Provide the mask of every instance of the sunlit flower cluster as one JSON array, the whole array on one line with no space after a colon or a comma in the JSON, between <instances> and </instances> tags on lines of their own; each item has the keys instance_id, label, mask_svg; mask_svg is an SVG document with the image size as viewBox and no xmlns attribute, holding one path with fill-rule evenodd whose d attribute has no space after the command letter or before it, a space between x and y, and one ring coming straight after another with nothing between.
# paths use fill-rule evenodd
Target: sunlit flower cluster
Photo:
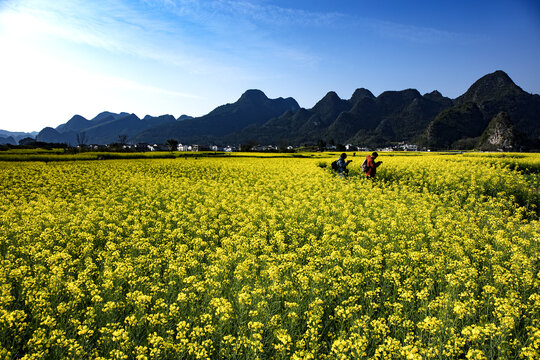
<instances>
[{"instance_id":1,"label":"sunlit flower cluster","mask_svg":"<svg viewBox=\"0 0 540 360\"><path fill-rule=\"evenodd\" d=\"M430 359L453 358L480 359L511 358L540 359L540 230L537 218L539 200L537 175L534 171L522 172L498 158L453 155L383 156L376 180L366 179L358 168L363 158L356 156L346 180L319 166L321 158L190 158L57 162L0 162L0 359L293 359ZM536 154L522 161L537 164Z\"/></svg>"}]
</instances>

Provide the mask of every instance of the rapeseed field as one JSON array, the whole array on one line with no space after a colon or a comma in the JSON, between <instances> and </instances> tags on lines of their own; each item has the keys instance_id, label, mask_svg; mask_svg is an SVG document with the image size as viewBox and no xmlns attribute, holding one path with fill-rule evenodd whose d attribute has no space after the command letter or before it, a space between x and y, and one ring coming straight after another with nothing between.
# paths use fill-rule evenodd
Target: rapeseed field
<instances>
[{"instance_id":1,"label":"rapeseed field","mask_svg":"<svg viewBox=\"0 0 540 360\"><path fill-rule=\"evenodd\" d=\"M375 181L366 180L358 168L364 157L353 157L349 180L339 179L329 168L330 158L251 158L247 157L146 159L55 162L0 162L0 359L471 359L540 359L540 228L538 222L540 156L536 155L380 155L382 162Z\"/></svg>"}]
</instances>

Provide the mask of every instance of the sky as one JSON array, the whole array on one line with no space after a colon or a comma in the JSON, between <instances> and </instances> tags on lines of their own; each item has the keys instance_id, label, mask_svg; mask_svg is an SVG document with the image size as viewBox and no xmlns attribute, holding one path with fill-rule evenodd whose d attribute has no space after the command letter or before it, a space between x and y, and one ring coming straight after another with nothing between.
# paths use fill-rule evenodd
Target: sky
<instances>
[{"instance_id":1,"label":"sky","mask_svg":"<svg viewBox=\"0 0 540 360\"><path fill-rule=\"evenodd\" d=\"M221 105L234 102L248 89L261 89L269 98L294 97L302 107L311 108L329 91L335 91L342 99L349 99L356 88L367 88L376 95L388 90L418 89L422 94L438 89L444 96L455 98L464 93L473 82L492 71L503 70L526 92L540 94L540 3L536 0L446 1L282 0L0 0L0 129L12 131L38 131L47 126L54 127L66 122L76 113L90 120L102 111L135 113L140 117L163 114L201 116Z\"/></svg>"}]
</instances>

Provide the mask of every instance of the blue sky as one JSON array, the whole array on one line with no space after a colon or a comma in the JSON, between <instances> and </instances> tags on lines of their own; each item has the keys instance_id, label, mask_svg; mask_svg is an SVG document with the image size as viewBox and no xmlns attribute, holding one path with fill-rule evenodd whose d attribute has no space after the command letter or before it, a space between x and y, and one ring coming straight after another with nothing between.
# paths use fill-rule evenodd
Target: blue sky
<instances>
[{"instance_id":1,"label":"blue sky","mask_svg":"<svg viewBox=\"0 0 540 360\"><path fill-rule=\"evenodd\" d=\"M271 98L293 96L302 107L310 108L329 91L336 91L341 98L349 99L356 88L365 87L377 95L386 90L418 89L422 93L438 90L450 98L460 96L477 78L496 70L504 70L525 91L540 94L540 4L533 0L495 1L367 1L179 0L0 0L0 129L15 131L38 131L46 126L57 126L76 114L91 118L103 110L133 112L139 116L168 114L200 116L223 104L236 101L246 89L261 89Z\"/></svg>"}]
</instances>

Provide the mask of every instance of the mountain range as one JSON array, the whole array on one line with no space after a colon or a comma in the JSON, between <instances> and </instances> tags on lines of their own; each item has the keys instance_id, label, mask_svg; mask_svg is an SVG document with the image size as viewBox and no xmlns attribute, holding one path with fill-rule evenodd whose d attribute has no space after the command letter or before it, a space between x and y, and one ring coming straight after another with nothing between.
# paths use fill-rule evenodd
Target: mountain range
<instances>
[{"instance_id":1,"label":"mountain range","mask_svg":"<svg viewBox=\"0 0 540 360\"><path fill-rule=\"evenodd\" d=\"M310 109L301 108L293 98L269 99L261 90L248 90L236 102L220 106L206 115L194 118L184 115L178 118L171 115L145 116L142 120L134 114L104 112L89 120L77 114L67 122L55 128L45 127L36 137L37 141L75 144L108 144L122 139L130 143L164 143L170 138L185 144L213 144L220 145L246 143L293 145L315 144L319 141L358 145L364 147L378 147L397 142L413 143L434 149L471 148L516 150L540 148L540 96L527 93L517 86L505 72L499 70L481 77L462 95L454 99L443 96L438 90L421 95L417 90L387 91L375 97L368 89L358 88L349 99L341 99L335 92L330 91ZM498 144L497 139L505 143Z\"/></svg>"}]
</instances>

